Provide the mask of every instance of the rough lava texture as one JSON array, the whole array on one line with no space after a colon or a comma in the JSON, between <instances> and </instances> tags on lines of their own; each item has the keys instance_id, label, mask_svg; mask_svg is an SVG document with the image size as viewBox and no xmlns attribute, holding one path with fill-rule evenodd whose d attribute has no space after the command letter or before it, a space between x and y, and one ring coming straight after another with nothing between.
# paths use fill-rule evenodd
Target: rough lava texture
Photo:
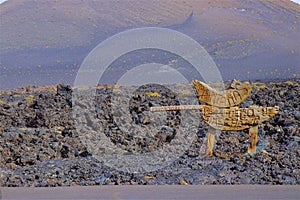
<instances>
[{"instance_id":1,"label":"rough lava texture","mask_svg":"<svg viewBox=\"0 0 300 200\"><path fill-rule=\"evenodd\" d=\"M124 172L108 166L102 161L96 159L82 142L76 129L72 111L74 104L72 100L72 88L67 85L59 85L48 87L37 87L31 86L0 92L0 186L45 186L49 187L60 186L90 185L149 184L300 184L300 152L299 148L300 136L300 113L299 109L300 79L286 81L262 82L252 82L253 91L240 106L247 107L251 105L266 106L280 106L280 112L268 121L259 126L259 135L258 152L253 155L242 155L247 149L249 142L248 130L240 131L223 131L218 136L213 157L205 157L201 151L206 135L208 125L200 120L198 131L195 138L187 150L177 159L169 165L151 172L139 173ZM141 153L164 147L171 144L176 136L176 129L182 118L180 112L169 112L165 122L168 126L158 130L147 138L135 137L129 130L122 133L114 126L116 122L110 112L112 88L103 86L97 88L96 109L96 116L101 122L101 126L106 127L105 134L112 142L127 151L133 153ZM132 119L122 119L122 109L120 109L120 120L128 121L141 126L148 126L151 120L145 111L154 104L167 105L167 104L178 105L178 100L175 93L160 85L149 85L138 88L129 98L129 109ZM190 85L177 85L176 87L187 100L193 97L195 92ZM127 87L119 87L117 91L121 94L127 94Z\"/></svg>"}]
</instances>

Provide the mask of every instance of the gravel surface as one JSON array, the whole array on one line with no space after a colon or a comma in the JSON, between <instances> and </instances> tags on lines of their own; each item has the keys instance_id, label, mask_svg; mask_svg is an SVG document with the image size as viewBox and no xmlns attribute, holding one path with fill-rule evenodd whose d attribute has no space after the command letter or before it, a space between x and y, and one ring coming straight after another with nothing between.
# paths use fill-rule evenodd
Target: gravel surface
<instances>
[{"instance_id":1,"label":"gravel surface","mask_svg":"<svg viewBox=\"0 0 300 200\"><path fill-rule=\"evenodd\" d=\"M280 106L279 113L259 126L259 135L258 152L253 155L241 155L246 151L249 144L248 130L238 131L221 131L218 135L213 157L204 157L204 150L208 125L201 119L201 111L171 111L160 113L149 113L149 107L156 105L167 105L194 104L198 103L194 89L189 85L173 85L169 86L151 85L142 86L137 88L104 86L98 87L93 100L79 96L74 100L74 93L69 85L61 85L45 87L37 87L31 86L0 92L0 186L55 186L141 184L141 185L158 184L300 184L300 150L299 146L300 138L300 111L299 107L300 89L300 79L269 82L254 82L252 92L239 107L247 107L251 105L266 106ZM115 157L106 156L105 151L107 154L117 151L113 148L120 149L130 155L130 159L121 162ZM152 157L134 160L135 156L149 155L154 152L159 152ZM110 149L94 148L96 144L106 148L107 143L115 145ZM103 136L96 134L100 130ZM153 158L153 164L149 164Z\"/></svg>"}]
</instances>

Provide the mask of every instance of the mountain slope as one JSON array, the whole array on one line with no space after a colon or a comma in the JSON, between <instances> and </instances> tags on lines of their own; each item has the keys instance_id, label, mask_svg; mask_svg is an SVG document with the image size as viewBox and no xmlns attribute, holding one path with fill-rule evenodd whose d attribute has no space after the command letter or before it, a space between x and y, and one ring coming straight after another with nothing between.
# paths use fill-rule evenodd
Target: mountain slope
<instances>
[{"instance_id":1,"label":"mountain slope","mask_svg":"<svg viewBox=\"0 0 300 200\"><path fill-rule=\"evenodd\" d=\"M122 1L114 0L102 0L64 1L10 0L0 6L1 13L0 68L0 88L15 87L20 85L33 84L42 85L60 82L73 83L78 67L88 53L99 43L110 36L126 29L150 26L167 27L181 32L190 36L204 46L219 66L224 79L238 78L243 79L257 79L290 78L299 77L300 47L298 41L300 37L299 22L300 6L287 0L283 1L278 0L272 1L268 0L254 1L227 0L209 1L190 0L182 1L178 0L150 1L143 0L139 1L127 0Z\"/></svg>"}]
</instances>

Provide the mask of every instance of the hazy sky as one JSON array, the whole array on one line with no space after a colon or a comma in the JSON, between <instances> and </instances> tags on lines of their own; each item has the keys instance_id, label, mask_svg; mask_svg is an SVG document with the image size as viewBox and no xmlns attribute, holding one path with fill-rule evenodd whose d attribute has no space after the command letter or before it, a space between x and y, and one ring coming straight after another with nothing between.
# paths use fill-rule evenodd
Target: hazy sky
<instances>
[{"instance_id":1,"label":"hazy sky","mask_svg":"<svg viewBox=\"0 0 300 200\"><path fill-rule=\"evenodd\" d=\"M300 0L290 0L299 4L300 4Z\"/></svg>"},{"instance_id":2,"label":"hazy sky","mask_svg":"<svg viewBox=\"0 0 300 200\"><path fill-rule=\"evenodd\" d=\"M300 0L290 0L295 2L299 4L300 4ZM8 0L0 0L0 4L1 4L6 1Z\"/></svg>"},{"instance_id":3,"label":"hazy sky","mask_svg":"<svg viewBox=\"0 0 300 200\"><path fill-rule=\"evenodd\" d=\"M300 4L300 0L290 0L299 4Z\"/></svg>"}]
</instances>

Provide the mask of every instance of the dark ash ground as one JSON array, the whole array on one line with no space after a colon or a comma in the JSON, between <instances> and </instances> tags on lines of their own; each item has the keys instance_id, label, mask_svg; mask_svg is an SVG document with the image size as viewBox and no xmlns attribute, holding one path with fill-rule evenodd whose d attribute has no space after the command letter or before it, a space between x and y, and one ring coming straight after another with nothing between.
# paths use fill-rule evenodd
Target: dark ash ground
<instances>
[{"instance_id":1,"label":"dark ash ground","mask_svg":"<svg viewBox=\"0 0 300 200\"><path fill-rule=\"evenodd\" d=\"M0 93L0 186L54 186L120 184L217 184L300 184L300 150L299 146L300 138L300 108L299 104L300 92L300 79L295 80L255 83L251 95L239 106L246 107L251 105L266 106L280 106L279 114L260 125L258 152L254 155L239 156L239 153L246 152L249 143L248 130L240 131L222 132L219 136L215 148L215 156L211 158L204 157L201 151L205 138L208 125L200 121L196 137L188 149L176 160L169 165L152 172L134 174L117 170L108 166L94 158L80 139L75 127L75 123L72 117L72 89L66 85L60 85L53 87L25 87ZM127 125L127 132L122 132L118 127L111 113L110 99L111 89L103 87L97 90L95 115L105 129L104 133L114 144L130 153L144 153L170 145L176 136L176 130L180 124L182 112L169 112L163 122L167 125L159 128L148 138L135 137L130 131L132 127ZM153 104L168 105L175 105L179 103L176 94L163 87L153 85L149 87L142 87L129 96L130 118L122 119L122 108L120 118L126 123L130 120L133 124L147 127L151 120L145 111ZM178 89L187 102L193 103L195 92L189 85L177 85ZM120 93L128 95L126 88L119 87ZM191 112L192 116L196 114Z\"/></svg>"}]
</instances>

